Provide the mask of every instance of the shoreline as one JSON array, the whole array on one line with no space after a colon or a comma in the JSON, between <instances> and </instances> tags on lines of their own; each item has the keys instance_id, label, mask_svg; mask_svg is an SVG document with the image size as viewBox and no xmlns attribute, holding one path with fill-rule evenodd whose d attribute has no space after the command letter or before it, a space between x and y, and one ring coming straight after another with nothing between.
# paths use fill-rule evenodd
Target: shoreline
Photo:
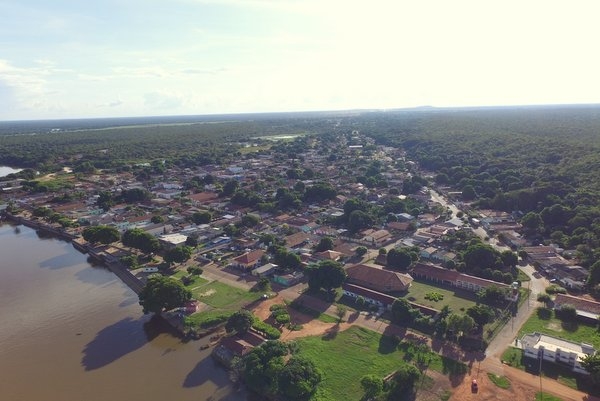
<instances>
[{"instance_id":1,"label":"shoreline","mask_svg":"<svg viewBox=\"0 0 600 401\"><path fill-rule=\"evenodd\" d=\"M86 254L101 264L114 274L129 288L138 296L144 285L144 283L138 278L124 265L110 255L96 249L88 244L77 241L81 237L70 234L61 230L45 224L6 212L0 214L0 217L17 225L23 225L32 229L46 233L56 237L61 240L69 242L74 248L83 254ZM171 318L167 313L155 315L160 318L176 331L177 335L183 339L190 340L198 340L219 331L223 326L219 326L201 331L193 331L185 330L184 326L179 322Z\"/></svg>"}]
</instances>

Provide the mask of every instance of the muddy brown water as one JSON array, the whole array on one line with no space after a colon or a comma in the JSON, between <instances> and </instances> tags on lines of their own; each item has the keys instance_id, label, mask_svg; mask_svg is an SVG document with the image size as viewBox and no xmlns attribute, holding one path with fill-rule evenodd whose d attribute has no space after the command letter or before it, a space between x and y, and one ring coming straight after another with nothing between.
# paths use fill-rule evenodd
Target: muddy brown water
<instances>
[{"instance_id":1,"label":"muddy brown water","mask_svg":"<svg viewBox=\"0 0 600 401\"><path fill-rule=\"evenodd\" d=\"M106 269L89 263L86 256L74 249L71 244L42 234L26 227L0 223L0 401L77 401L134 400L153 401L175 400L240 401L247 399L245 394L232 386L226 372L215 364L209 354L211 349L199 350L203 340L186 342L175 336L162 321L143 315L135 294Z\"/></svg>"}]
</instances>

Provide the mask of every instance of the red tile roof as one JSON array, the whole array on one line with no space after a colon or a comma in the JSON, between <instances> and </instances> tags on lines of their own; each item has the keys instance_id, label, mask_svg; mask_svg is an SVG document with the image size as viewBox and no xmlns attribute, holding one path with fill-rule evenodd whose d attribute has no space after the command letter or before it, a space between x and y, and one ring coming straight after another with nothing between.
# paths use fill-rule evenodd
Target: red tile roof
<instances>
[{"instance_id":1,"label":"red tile roof","mask_svg":"<svg viewBox=\"0 0 600 401\"><path fill-rule=\"evenodd\" d=\"M594 301L568 295L562 294L557 294L554 302L556 306L569 305L573 306L577 310L591 313L600 315L600 303Z\"/></svg>"}]
</instances>

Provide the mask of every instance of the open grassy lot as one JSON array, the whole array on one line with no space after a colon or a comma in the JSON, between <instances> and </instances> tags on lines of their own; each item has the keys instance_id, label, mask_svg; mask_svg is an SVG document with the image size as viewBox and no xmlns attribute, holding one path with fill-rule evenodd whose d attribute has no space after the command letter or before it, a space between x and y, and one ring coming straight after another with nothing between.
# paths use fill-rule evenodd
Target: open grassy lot
<instances>
[{"instance_id":1,"label":"open grassy lot","mask_svg":"<svg viewBox=\"0 0 600 401\"><path fill-rule=\"evenodd\" d=\"M193 275L195 276L190 276L192 277L192 281L187 284L185 288L191 289L197 286L205 284L209 282L207 279L200 277L202 276ZM178 280L181 281L181 278L185 276L189 276L189 275L186 271L182 270L178 270L177 272L170 276L170 277Z\"/></svg>"},{"instance_id":2,"label":"open grassy lot","mask_svg":"<svg viewBox=\"0 0 600 401\"><path fill-rule=\"evenodd\" d=\"M214 281L207 284L198 286L192 289L193 297L214 308L224 309L225 308L234 311L238 310L247 304L258 300L262 295L262 293L254 293L241 289L229 286L220 282Z\"/></svg>"},{"instance_id":3,"label":"open grassy lot","mask_svg":"<svg viewBox=\"0 0 600 401\"><path fill-rule=\"evenodd\" d=\"M404 297L414 302L440 310L445 305L449 305L452 310L456 312L468 309L470 307L476 305L477 300L476 295L466 291L435 286L431 284L420 281L413 281L408 292ZM443 299L435 301L426 298L427 294L431 294L432 293L443 295Z\"/></svg>"},{"instance_id":4,"label":"open grassy lot","mask_svg":"<svg viewBox=\"0 0 600 401\"><path fill-rule=\"evenodd\" d=\"M538 332L561 338L578 343L583 342L593 345L596 349L600 349L600 331L594 326L584 324L578 322L565 324L560 320L554 317L554 313L547 313L539 308L525 324L524 324L519 332L519 337L526 333Z\"/></svg>"},{"instance_id":5,"label":"open grassy lot","mask_svg":"<svg viewBox=\"0 0 600 401\"><path fill-rule=\"evenodd\" d=\"M364 394L359 381L364 375L373 374L383 377L395 371L400 365L411 361L422 360L429 362L428 368L445 373L456 372L463 375L466 371L466 366L442 357L430 351L405 343L399 344L390 337L381 335L363 328L354 326L345 331L332 335L308 337L297 340L299 347L299 355L304 356L312 360L321 371L324 379L313 399L321 401L354 400L359 401Z\"/></svg>"}]
</instances>

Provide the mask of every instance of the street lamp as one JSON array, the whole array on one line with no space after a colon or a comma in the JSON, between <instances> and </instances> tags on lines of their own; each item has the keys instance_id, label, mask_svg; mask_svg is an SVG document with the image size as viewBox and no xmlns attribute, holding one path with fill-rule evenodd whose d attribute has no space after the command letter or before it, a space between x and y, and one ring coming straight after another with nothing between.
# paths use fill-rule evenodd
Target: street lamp
<instances>
[{"instance_id":1,"label":"street lamp","mask_svg":"<svg viewBox=\"0 0 600 401\"><path fill-rule=\"evenodd\" d=\"M542 346L539 350L539 353L538 353L540 361L539 367L540 387L540 401L543 401L542 379L542 363L543 359L544 349Z\"/></svg>"}]
</instances>

